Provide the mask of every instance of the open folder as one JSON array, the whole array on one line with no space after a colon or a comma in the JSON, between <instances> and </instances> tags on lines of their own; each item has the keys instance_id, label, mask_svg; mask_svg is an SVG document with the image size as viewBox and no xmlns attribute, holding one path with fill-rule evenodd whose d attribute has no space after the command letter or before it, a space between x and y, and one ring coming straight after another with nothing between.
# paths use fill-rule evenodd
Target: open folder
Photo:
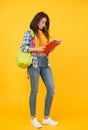
<instances>
[{"instance_id":1,"label":"open folder","mask_svg":"<svg viewBox=\"0 0 88 130\"><path fill-rule=\"evenodd\" d=\"M49 54L51 51L52 50L61 43L61 40L52 40L52 41L45 45L45 47L44 51L38 52L41 53Z\"/></svg>"}]
</instances>

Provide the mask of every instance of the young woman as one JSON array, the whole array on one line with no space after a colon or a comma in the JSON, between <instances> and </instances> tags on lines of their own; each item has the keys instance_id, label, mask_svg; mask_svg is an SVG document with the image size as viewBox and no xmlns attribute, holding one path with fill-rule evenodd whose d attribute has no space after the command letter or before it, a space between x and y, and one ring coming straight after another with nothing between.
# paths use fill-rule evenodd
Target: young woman
<instances>
[{"instance_id":1,"label":"young woman","mask_svg":"<svg viewBox=\"0 0 88 130\"><path fill-rule=\"evenodd\" d=\"M33 56L33 60L32 65L28 67L28 72L30 76L30 81L31 91L29 100L30 108L30 112L32 119L31 121L34 127L38 128L42 127L42 126L37 119L36 114L36 100L38 89L39 77L40 75L46 87L47 91L46 97L45 100L45 104L44 115L42 123L45 124L53 125L54 126L58 125L58 122L55 121L51 119L50 115L50 111L53 98L54 94L54 83L52 74L48 58L48 57L49 56L42 52L45 48L45 46L49 41L49 28L50 22L49 18L47 14L43 12L40 12L36 14L30 24L30 28L33 32L34 34L34 38L30 30L25 32L22 45L21 47L22 51L27 52L31 52ZM32 43L34 43L34 46L32 46Z\"/></svg>"}]
</instances>

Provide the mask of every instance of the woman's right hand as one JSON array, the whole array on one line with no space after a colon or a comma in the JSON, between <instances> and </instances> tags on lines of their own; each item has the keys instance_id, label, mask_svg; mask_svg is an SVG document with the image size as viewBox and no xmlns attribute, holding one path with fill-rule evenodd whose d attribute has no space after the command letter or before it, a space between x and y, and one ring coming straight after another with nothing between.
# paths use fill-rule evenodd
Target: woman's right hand
<instances>
[{"instance_id":1,"label":"woman's right hand","mask_svg":"<svg viewBox=\"0 0 88 130\"><path fill-rule=\"evenodd\" d=\"M43 47L35 48L28 48L28 52L41 52L45 50L45 46L41 46Z\"/></svg>"},{"instance_id":2,"label":"woman's right hand","mask_svg":"<svg viewBox=\"0 0 88 130\"><path fill-rule=\"evenodd\" d=\"M44 46L37 48L37 52L41 52L45 50L46 47Z\"/></svg>"}]
</instances>

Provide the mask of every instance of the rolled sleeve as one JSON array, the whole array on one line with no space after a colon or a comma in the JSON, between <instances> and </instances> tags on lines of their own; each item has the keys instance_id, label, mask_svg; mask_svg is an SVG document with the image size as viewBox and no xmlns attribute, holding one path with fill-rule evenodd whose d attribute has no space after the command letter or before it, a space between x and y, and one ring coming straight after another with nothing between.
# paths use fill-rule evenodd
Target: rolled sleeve
<instances>
[{"instance_id":1,"label":"rolled sleeve","mask_svg":"<svg viewBox=\"0 0 88 130\"><path fill-rule=\"evenodd\" d=\"M30 31L26 31L24 34L23 41L22 42L22 46L20 47L22 51L27 52L29 47L33 46L32 45L32 36Z\"/></svg>"}]
</instances>

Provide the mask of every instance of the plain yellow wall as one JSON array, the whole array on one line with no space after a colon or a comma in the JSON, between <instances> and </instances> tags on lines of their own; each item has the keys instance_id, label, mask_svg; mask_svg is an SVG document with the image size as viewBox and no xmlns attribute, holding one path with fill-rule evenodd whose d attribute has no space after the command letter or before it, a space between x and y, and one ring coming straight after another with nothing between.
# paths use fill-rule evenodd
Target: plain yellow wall
<instances>
[{"instance_id":1,"label":"plain yellow wall","mask_svg":"<svg viewBox=\"0 0 88 130\"><path fill-rule=\"evenodd\" d=\"M52 1L44 0L45 1L39 0L27 0L23 1L19 0L13 0L15 1L7 0L9 1L3 0L5 1L0 1L0 105L4 113L5 108L8 108L8 110L13 111L12 106L16 105L15 106L15 110L16 109L25 113L25 108L28 114L29 113L28 102L29 95L30 91L29 81L26 77L26 70L17 67L15 60L17 51L22 42L23 36L26 29L28 29L30 22L35 14L40 11L45 11L49 16L51 21L50 28L51 39L58 39L62 40L62 44L56 48L52 54L50 54L50 59L56 88L55 95L51 110L52 114L58 116L71 114L75 115L80 114L87 114L88 106L88 1L86 0L59 0L50 0ZM46 91L40 77L40 81L37 104L37 113L43 114L44 104L44 98Z\"/></svg>"}]
</instances>

